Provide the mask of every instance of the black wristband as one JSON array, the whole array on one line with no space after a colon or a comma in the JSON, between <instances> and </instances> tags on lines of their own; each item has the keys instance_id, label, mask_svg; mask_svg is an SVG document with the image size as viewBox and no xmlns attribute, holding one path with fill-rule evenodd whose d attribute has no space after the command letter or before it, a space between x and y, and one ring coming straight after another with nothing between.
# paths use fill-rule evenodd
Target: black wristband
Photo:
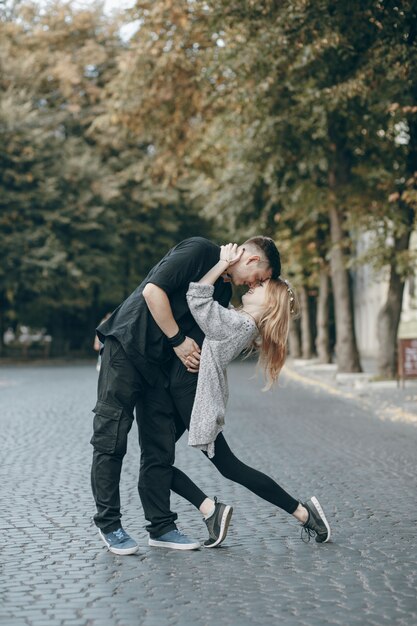
<instances>
[{"instance_id":1,"label":"black wristband","mask_svg":"<svg viewBox=\"0 0 417 626\"><path fill-rule=\"evenodd\" d=\"M170 338L167 338L168 342L172 348L174 348L178 346L184 342L186 337L185 336L180 329L177 334Z\"/></svg>"}]
</instances>

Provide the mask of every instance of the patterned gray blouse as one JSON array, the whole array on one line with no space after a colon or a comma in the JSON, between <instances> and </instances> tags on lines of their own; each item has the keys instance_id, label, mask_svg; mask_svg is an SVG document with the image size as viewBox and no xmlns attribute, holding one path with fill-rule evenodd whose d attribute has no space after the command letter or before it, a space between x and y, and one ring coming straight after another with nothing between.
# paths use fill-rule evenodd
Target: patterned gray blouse
<instances>
[{"instance_id":1,"label":"patterned gray blouse","mask_svg":"<svg viewBox=\"0 0 417 626\"><path fill-rule=\"evenodd\" d=\"M225 411L228 398L228 387L226 369L227 365L242 352L245 348L249 346L258 333L255 321L248 315L232 308L228 310L213 299L214 286L195 283L190 283L189 289L187 293L187 300L191 313L204 333L205 337L202 347L196 394L191 417L188 442L189 445L206 451L210 458L214 456L214 442L218 434L223 430Z\"/></svg>"}]
</instances>

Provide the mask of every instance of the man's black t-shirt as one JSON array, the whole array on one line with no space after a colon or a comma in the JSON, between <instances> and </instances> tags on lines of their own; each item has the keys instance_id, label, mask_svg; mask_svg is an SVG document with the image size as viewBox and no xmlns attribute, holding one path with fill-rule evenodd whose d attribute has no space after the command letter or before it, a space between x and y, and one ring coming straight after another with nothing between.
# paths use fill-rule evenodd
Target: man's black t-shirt
<instances>
[{"instance_id":1,"label":"man's black t-shirt","mask_svg":"<svg viewBox=\"0 0 417 626\"><path fill-rule=\"evenodd\" d=\"M100 340L104 342L106 336L113 336L120 342L127 355L151 384L155 378L155 365L167 362L174 354L164 335L152 317L142 293L145 286L149 283L153 283L165 291L169 298L173 315L182 332L191 337L201 346L204 336L191 314L186 301L186 295L190 282L197 281L205 275L209 269L215 265L219 259L220 247L209 240L199 237L193 237L183 241L169 251L157 265L153 267L145 279L125 301L113 312L109 319L100 325L97 331ZM231 286L220 278L215 283L214 299L227 308L231 297Z\"/></svg>"}]
</instances>

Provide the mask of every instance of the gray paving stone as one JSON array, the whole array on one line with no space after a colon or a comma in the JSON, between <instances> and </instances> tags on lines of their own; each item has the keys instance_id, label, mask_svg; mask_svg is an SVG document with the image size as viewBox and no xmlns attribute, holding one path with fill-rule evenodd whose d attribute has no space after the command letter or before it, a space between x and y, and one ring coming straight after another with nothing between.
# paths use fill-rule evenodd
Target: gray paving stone
<instances>
[{"instance_id":1,"label":"gray paving stone","mask_svg":"<svg viewBox=\"0 0 417 626\"><path fill-rule=\"evenodd\" d=\"M187 554L149 548L137 488L139 457L135 425L132 430L122 476L123 524L140 543L140 554L126 558L112 556L99 539L92 521L94 506L89 481L92 449L89 445L96 385L95 365L51 367L0 367L0 378L11 379L15 385L0 388L0 425L3 439L0 454L0 488L4 508L0 527L14 539L3 548L1 626L173 626L211 626L214 613L218 626L270 626L277 623L286 626L415 626L417 622L415 533L417 514L410 512L410 494L416 492L415 452L417 441L417 427L407 423L384 421L370 407L288 380L271 393L261 393L250 362L234 364L230 371L231 395L225 433L231 447L242 460L274 477L298 499L318 495L327 513L334 532L333 544L301 543L298 524L286 514L220 476L203 455L187 447L185 438L178 445L177 464L210 494L234 505L234 516L226 545L218 550L203 550ZM180 527L199 539L205 539L205 527L198 512L173 494L172 505L179 514Z\"/></svg>"}]
</instances>

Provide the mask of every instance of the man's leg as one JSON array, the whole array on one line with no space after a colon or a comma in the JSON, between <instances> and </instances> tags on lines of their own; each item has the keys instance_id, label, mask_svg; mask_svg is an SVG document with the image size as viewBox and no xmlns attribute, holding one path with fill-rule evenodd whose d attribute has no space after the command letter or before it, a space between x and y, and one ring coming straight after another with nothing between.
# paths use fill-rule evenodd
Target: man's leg
<instances>
[{"instance_id":1,"label":"man's leg","mask_svg":"<svg viewBox=\"0 0 417 626\"><path fill-rule=\"evenodd\" d=\"M168 380L165 374L161 371L154 387L147 388L136 411L141 451L141 461L138 488L144 511L145 517L150 523L146 527L150 535L150 545L186 550L200 547L200 543L190 540L178 531L175 522L177 515L170 510L170 494L175 456L175 440L176 436L175 421L176 414L171 396L168 390Z\"/></svg>"},{"instance_id":2,"label":"man's leg","mask_svg":"<svg viewBox=\"0 0 417 626\"><path fill-rule=\"evenodd\" d=\"M123 458L126 452L128 435L133 421L133 408L143 388L143 381L139 373L126 356L118 341L110 337L105 341L98 384L98 400L94 410L94 430L91 442L94 448L91 472L91 482L97 510L94 520L110 550L118 554L128 554L126 545L127 539L120 535L121 521L119 484ZM116 531L120 534L119 540L111 535ZM113 544L125 544L118 552L119 547L114 548ZM108 535L108 541L104 538Z\"/></svg>"}]
</instances>

